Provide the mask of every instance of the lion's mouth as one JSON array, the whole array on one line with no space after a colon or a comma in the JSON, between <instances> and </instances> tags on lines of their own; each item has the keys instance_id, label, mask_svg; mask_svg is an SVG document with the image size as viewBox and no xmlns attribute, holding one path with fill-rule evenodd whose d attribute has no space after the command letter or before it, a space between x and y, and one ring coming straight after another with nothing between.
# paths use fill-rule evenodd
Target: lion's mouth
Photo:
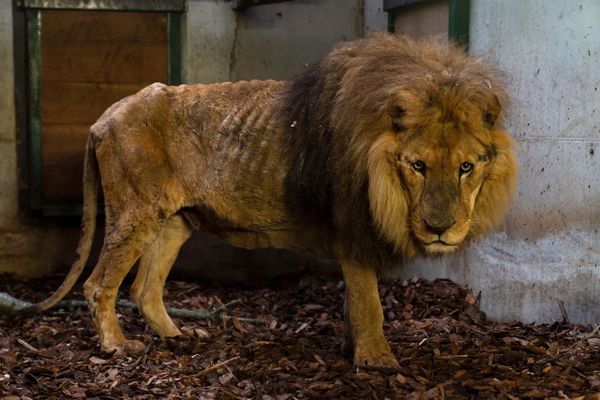
<instances>
[{"instance_id":1,"label":"lion's mouth","mask_svg":"<svg viewBox=\"0 0 600 400\"><path fill-rule=\"evenodd\" d=\"M453 252L457 250L459 246L458 245L445 242L441 239L430 242L424 244L426 250L430 253L449 253Z\"/></svg>"},{"instance_id":2,"label":"lion's mouth","mask_svg":"<svg viewBox=\"0 0 600 400\"><path fill-rule=\"evenodd\" d=\"M437 240L435 240L424 244L427 245L438 244L450 246L456 246L453 244L451 244L444 241L440 239Z\"/></svg>"}]
</instances>

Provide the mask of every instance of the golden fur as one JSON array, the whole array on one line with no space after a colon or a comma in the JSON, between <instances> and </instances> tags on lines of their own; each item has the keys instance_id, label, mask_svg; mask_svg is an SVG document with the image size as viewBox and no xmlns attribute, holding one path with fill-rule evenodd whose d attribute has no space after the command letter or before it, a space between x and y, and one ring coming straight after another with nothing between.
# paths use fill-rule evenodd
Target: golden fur
<instances>
[{"instance_id":1,"label":"golden fur","mask_svg":"<svg viewBox=\"0 0 600 400\"><path fill-rule=\"evenodd\" d=\"M517 168L510 137L502 130L499 119L506 97L496 73L482 61L468 57L452 46L443 47L381 33L366 39L340 44L319 63L305 69L291 82L260 81L171 87L156 83L110 107L92 128L86 154L84 184L85 195L83 235L78 250L80 255L60 289L36 308L45 309L56 303L71 287L87 260L95 223L96 184L100 176L105 200L106 233L99 262L84 287L104 351L131 352L143 350L143 343L125 339L114 312L115 291L138 257L141 264L131 293L151 327L164 337L181 334L166 313L162 300L163 284L181 246L195 228L209 232L233 244L250 248L270 246L309 250L325 256L335 255L340 261L346 284L345 323L345 350L359 366L391 368L398 366L382 332L383 317L377 294L377 274L419 254L436 254L452 251L500 224L514 190Z\"/></svg>"}]
</instances>

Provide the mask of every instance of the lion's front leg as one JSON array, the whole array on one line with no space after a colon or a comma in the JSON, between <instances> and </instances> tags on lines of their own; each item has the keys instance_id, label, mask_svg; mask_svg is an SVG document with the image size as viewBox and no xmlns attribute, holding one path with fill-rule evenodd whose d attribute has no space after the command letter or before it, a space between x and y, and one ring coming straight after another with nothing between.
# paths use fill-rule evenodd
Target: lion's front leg
<instances>
[{"instance_id":1,"label":"lion's front leg","mask_svg":"<svg viewBox=\"0 0 600 400\"><path fill-rule=\"evenodd\" d=\"M378 293L377 276L374 269L346 261L341 262L346 291L344 318L344 331L345 342L343 348L347 355L353 347L354 365L358 367L365 367L381 369L396 369L400 366L391 351L383 333L383 313Z\"/></svg>"}]
</instances>

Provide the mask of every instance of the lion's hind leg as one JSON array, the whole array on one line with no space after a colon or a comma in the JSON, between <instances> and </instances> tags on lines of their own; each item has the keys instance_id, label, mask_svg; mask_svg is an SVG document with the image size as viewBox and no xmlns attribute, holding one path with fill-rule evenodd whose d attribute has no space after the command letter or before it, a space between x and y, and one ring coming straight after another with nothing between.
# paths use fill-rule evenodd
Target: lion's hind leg
<instances>
[{"instance_id":1,"label":"lion's hind leg","mask_svg":"<svg viewBox=\"0 0 600 400\"><path fill-rule=\"evenodd\" d=\"M145 249L141 257L138 272L130 293L150 326L162 338L182 335L179 330L167 313L163 301L163 292L166 279L182 245L191 235L192 229L184 218L177 214L172 216L167 220L155 241Z\"/></svg>"},{"instance_id":2,"label":"lion's hind leg","mask_svg":"<svg viewBox=\"0 0 600 400\"><path fill-rule=\"evenodd\" d=\"M119 324L115 309L115 305L119 287L125 277L148 244L153 242L159 233L162 226L162 221L152 213L131 213L123 215L114 224L108 222L112 220L107 213L107 227L103 246L97 263L91 275L84 285L84 293L89 305L93 320L99 332L101 349L107 352L114 352L118 354L135 353L143 352L145 345L139 341L126 339Z\"/></svg>"}]
</instances>

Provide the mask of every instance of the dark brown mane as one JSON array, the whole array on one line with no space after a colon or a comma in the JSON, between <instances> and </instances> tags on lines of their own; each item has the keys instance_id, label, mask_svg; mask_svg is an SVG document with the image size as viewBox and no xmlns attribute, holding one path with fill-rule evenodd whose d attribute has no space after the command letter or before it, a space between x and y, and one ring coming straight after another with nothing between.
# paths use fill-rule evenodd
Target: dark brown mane
<instances>
[{"instance_id":1,"label":"dark brown mane","mask_svg":"<svg viewBox=\"0 0 600 400\"><path fill-rule=\"evenodd\" d=\"M311 217L321 224L329 225L333 222L331 211L332 203L332 186L334 178L328 171L328 161L330 156L332 135L330 129L329 112L336 90L325 92L326 74L321 72L321 65L316 64L309 66L295 77L285 95L283 114L285 126L289 133L287 147L290 154L290 168L286 183L286 192L289 196L288 201L293 209L297 209Z\"/></svg>"}]
</instances>

